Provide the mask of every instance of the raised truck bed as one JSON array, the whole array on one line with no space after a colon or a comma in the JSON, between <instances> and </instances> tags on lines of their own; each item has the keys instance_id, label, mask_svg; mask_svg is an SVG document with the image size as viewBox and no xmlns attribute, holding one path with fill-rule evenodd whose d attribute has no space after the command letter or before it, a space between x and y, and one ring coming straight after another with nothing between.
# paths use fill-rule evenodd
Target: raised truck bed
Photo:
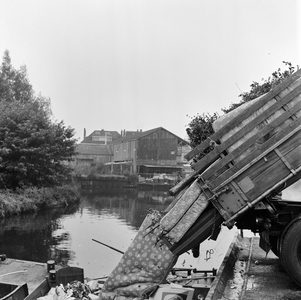
<instances>
[{"instance_id":1,"label":"raised truck bed","mask_svg":"<svg viewBox=\"0 0 301 300\"><path fill-rule=\"evenodd\" d=\"M241 229L250 229L254 232L260 232L260 245L267 253L271 248L274 253L280 257L285 269L294 281L301 285L301 228L301 201L291 201L281 199L281 191L299 180L301 175L301 69L300 69L268 93L243 105L219 119L213 124L215 131L213 135L185 156L189 160L210 148L210 152L191 166L195 171L171 189L170 193L176 197L174 203L168 208L167 212L173 210L196 182L204 200L209 202L195 221L180 239L171 234L172 229L163 224L162 240L176 256L195 247L209 237L214 238L218 235L218 229L222 223L231 229L234 225Z\"/></svg>"}]
</instances>

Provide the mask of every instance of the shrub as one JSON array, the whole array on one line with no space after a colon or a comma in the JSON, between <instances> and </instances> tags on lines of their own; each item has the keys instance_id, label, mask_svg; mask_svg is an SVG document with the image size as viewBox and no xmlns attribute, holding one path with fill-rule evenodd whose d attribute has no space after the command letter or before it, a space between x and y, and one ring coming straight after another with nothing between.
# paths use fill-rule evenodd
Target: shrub
<instances>
[{"instance_id":1,"label":"shrub","mask_svg":"<svg viewBox=\"0 0 301 300\"><path fill-rule=\"evenodd\" d=\"M23 189L19 189L15 191L7 190L1 190L0 197L0 217L3 217L14 214L18 214L24 212L35 211L40 209L43 207L50 207L65 206L80 201L80 196L79 192L78 187L67 185L50 188L46 188L48 187L37 189L39 188L34 187Z\"/></svg>"}]
</instances>

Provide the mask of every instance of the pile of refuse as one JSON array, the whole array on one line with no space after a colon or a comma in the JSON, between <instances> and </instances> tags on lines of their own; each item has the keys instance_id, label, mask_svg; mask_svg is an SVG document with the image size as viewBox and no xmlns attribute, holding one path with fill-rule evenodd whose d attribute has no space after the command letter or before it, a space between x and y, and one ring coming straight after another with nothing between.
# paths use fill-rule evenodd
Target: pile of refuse
<instances>
[{"instance_id":1,"label":"pile of refuse","mask_svg":"<svg viewBox=\"0 0 301 300\"><path fill-rule=\"evenodd\" d=\"M55 287L52 287L46 295L42 297L37 298L37 300L94 300L99 299L99 293L102 287L95 281L91 281L87 283L83 283L77 280L66 284L66 285L61 284Z\"/></svg>"}]
</instances>

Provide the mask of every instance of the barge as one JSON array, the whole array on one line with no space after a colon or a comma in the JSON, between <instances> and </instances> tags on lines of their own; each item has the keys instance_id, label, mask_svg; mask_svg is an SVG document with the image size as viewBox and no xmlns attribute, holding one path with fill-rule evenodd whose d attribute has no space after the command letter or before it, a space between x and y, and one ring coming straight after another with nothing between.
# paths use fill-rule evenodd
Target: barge
<instances>
[{"instance_id":1,"label":"barge","mask_svg":"<svg viewBox=\"0 0 301 300\"><path fill-rule=\"evenodd\" d=\"M31 293L44 279L47 275L47 264L43 263L28 261L9 258L5 258L7 259L0 261L0 284L9 284L15 287L11 292L17 288L22 286L25 284L27 285L28 293ZM19 289L25 290L25 287Z\"/></svg>"}]
</instances>

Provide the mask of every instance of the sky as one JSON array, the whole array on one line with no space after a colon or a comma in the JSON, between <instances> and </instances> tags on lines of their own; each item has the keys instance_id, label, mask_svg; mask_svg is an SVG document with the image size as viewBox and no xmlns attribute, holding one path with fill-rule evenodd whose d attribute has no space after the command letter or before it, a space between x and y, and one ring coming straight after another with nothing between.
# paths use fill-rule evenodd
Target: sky
<instances>
[{"instance_id":1,"label":"sky","mask_svg":"<svg viewBox=\"0 0 301 300\"><path fill-rule=\"evenodd\" d=\"M35 91L50 99L54 118L75 129L75 137L81 142L85 128L88 135L95 130L122 131L146 130L162 127L182 138L187 139L186 129L191 119L198 114L222 113L221 109L240 101L239 94L250 90L250 83L269 77L278 68L285 69L284 61L290 61L294 66L301 65L301 2L297 0L182 0L0 0L0 55L9 50L13 66L18 69L22 65L26 65L30 82Z\"/></svg>"}]
</instances>

